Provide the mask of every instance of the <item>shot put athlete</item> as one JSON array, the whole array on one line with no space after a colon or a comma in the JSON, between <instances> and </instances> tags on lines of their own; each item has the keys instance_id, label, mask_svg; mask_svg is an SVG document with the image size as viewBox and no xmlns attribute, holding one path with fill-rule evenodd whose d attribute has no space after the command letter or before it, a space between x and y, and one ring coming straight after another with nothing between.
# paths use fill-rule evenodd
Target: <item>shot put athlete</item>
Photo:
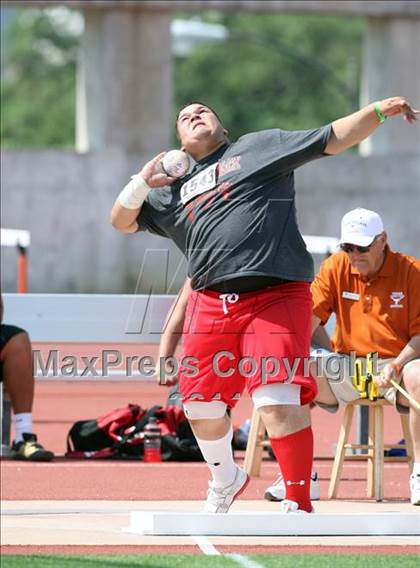
<instances>
[{"instance_id":1,"label":"shot put athlete","mask_svg":"<svg viewBox=\"0 0 420 568\"><path fill-rule=\"evenodd\" d=\"M226 513L234 500L245 488L248 482L247 474L234 463L231 449L232 429L226 410L234 406L246 386L264 422L287 486L286 498L280 506L283 512L312 512L309 492L313 453L313 442L309 406L317 391L315 380L305 371L304 358L309 356L312 307L310 284L313 278L313 262L297 227L293 170L311 160L339 153L369 136L388 117L401 114L411 124L418 114L403 97L392 97L369 105L354 113L318 129L293 132L275 129L246 134L232 143L217 114L207 105L197 102L190 103L179 111L176 126L182 149L192 156L197 165L182 179L169 178L155 167L165 154L160 154L147 163L118 196L112 211L112 224L118 230L128 233L147 231L172 239L186 256L188 263L188 275L192 291L189 295L184 326L184 353L197 361L197 373L182 367L180 371L180 386L185 411L212 475L205 507L205 512ZM232 361L246 356L258 363L253 373L231 372ZM262 381L262 361L270 357L281 362L286 359L295 372L291 382L285 365L273 365ZM213 364L214 355L223 351L229 355L219 360L216 373Z\"/></svg>"}]
</instances>

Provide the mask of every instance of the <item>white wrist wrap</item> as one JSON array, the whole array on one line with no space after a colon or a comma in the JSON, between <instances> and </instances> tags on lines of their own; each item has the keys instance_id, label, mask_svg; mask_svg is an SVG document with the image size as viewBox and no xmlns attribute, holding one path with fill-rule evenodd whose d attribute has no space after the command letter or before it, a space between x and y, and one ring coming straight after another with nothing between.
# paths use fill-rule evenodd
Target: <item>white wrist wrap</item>
<instances>
[{"instance_id":1,"label":"white wrist wrap","mask_svg":"<svg viewBox=\"0 0 420 568\"><path fill-rule=\"evenodd\" d=\"M119 202L124 208L131 209L139 209L142 205L144 201L151 189L149 185L145 182L141 175L137 174L132 176L130 181L124 188L121 192L118 197Z\"/></svg>"}]
</instances>

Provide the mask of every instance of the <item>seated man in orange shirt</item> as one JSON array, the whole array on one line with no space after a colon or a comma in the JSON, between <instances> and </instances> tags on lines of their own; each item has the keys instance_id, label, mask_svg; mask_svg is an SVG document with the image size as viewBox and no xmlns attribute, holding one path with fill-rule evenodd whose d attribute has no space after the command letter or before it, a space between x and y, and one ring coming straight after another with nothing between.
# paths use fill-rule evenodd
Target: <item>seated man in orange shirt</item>
<instances>
[{"instance_id":1,"label":"seated man in orange shirt","mask_svg":"<svg viewBox=\"0 0 420 568\"><path fill-rule=\"evenodd\" d=\"M337 410L339 402L346 403L359 398L359 394L352 384L354 362L350 356L364 357L369 353L377 353L377 382L381 388L383 396L401 413L409 413L415 464L410 478L411 500L412 505L420 505L420 413L390 383L391 378L398 381L416 401L420 401L420 260L390 249L380 216L375 212L363 209L354 209L342 218L340 246L341 251L324 261L311 287L313 299L313 332L326 323L333 312L336 316L336 327L331 339L330 353L325 351L322 360L312 367L313 374L318 376L318 393L316 402L319 406L333 412ZM281 478L265 493L274 498L282 493L282 482Z\"/></svg>"}]
</instances>

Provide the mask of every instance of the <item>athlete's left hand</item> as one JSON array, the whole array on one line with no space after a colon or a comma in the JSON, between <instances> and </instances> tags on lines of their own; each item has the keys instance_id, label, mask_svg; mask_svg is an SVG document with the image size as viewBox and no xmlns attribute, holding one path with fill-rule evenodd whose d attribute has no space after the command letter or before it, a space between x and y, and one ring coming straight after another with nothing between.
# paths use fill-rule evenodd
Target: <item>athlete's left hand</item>
<instances>
[{"instance_id":1,"label":"athlete's left hand","mask_svg":"<svg viewBox=\"0 0 420 568\"><path fill-rule=\"evenodd\" d=\"M418 118L420 111L413 108L407 100L403 97L392 97L378 102L378 106L381 113L388 117L395 116L402 114L404 118L407 122L411 124L415 122Z\"/></svg>"}]
</instances>

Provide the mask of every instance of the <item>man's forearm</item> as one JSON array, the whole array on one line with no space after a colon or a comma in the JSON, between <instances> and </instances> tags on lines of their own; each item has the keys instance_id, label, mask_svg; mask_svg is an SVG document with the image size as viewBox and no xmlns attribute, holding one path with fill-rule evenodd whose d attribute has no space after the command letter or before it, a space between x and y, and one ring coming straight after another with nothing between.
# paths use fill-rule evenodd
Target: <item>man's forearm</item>
<instances>
[{"instance_id":1,"label":"man's forearm","mask_svg":"<svg viewBox=\"0 0 420 568\"><path fill-rule=\"evenodd\" d=\"M412 360L420 357L420 335L412 337L396 358L394 359L393 363L401 367L408 362Z\"/></svg>"},{"instance_id":2,"label":"man's forearm","mask_svg":"<svg viewBox=\"0 0 420 568\"><path fill-rule=\"evenodd\" d=\"M333 349L330 338L325 330L324 326L319 325L315 330L312 335L311 344L314 346L322 348L328 351L333 351Z\"/></svg>"},{"instance_id":3,"label":"man's forearm","mask_svg":"<svg viewBox=\"0 0 420 568\"><path fill-rule=\"evenodd\" d=\"M182 288L165 320L164 327L159 347L159 357L168 357L173 356L181 338L183 329L187 304L189 296L191 292L190 280L188 278Z\"/></svg>"},{"instance_id":4,"label":"man's forearm","mask_svg":"<svg viewBox=\"0 0 420 568\"><path fill-rule=\"evenodd\" d=\"M370 104L362 109L348 116L337 120L332 123L332 131L330 140L327 145L325 152L329 154L336 154L354 145L359 143L373 133L380 123L380 121L376 114L374 104Z\"/></svg>"},{"instance_id":5,"label":"man's forearm","mask_svg":"<svg viewBox=\"0 0 420 568\"><path fill-rule=\"evenodd\" d=\"M151 189L141 176L132 176L132 180L126 185L117 198L111 212L111 222L114 228L123 232L129 233L134 232L138 229L137 218L144 202Z\"/></svg>"},{"instance_id":6,"label":"man's forearm","mask_svg":"<svg viewBox=\"0 0 420 568\"><path fill-rule=\"evenodd\" d=\"M182 335L183 325L185 317L185 314L178 317L169 318L165 326L161 339L159 346L159 358L164 357L169 357L173 356L180 340Z\"/></svg>"},{"instance_id":7,"label":"man's forearm","mask_svg":"<svg viewBox=\"0 0 420 568\"><path fill-rule=\"evenodd\" d=\"M356 144L358 144L372 134L385 118L401 115L410 123L414 122L417 118L419 111L414 110L406 100L402 97L392 97L368 105L356 112L333 122L331 135L328 143L325 149L325 153L330 154L336 154Z\"/></svg>"},{"instance_id":8,"label":"man's forearm","mask_svg":"<svg viewBox=\"0 0 420 568\"><path fill-rule=\"evenodd\" d=\"M311 327L312 335L314 334L320 324L321 320L319 317L313 314L312 315L312 320Z\"/></svg>"}]
</instances>

